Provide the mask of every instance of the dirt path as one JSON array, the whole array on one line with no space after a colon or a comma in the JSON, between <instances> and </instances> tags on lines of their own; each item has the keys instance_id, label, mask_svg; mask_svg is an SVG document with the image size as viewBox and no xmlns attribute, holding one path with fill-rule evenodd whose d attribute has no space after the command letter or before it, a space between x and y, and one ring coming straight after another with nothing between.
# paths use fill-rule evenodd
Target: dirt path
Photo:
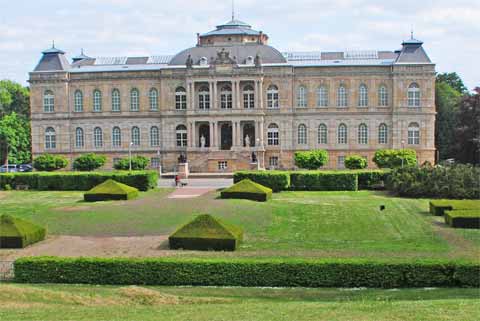
<instances>
[{"instance_id":1,"label":"dirt path","mask_svg":"<svg viewBox=\"0 0 480 321\"><path fill-rule=\"evenodd\" d=\"M215 188L195 188L185 187L183 188L178 188L170 194L167 197L171 199L180 198L184 199L185 198L193 198L198 197L207 193L211 191L215 190Z\"/></svg>"}]
</instances>

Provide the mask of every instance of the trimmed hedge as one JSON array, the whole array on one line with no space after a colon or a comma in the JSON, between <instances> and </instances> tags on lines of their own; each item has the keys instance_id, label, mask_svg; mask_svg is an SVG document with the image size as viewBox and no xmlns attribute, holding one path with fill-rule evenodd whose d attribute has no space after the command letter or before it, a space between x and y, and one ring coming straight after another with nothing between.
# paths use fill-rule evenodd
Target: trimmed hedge
<instances>
[{"instance_id":1,"label":"trimmed hedge","mask_svg":"<svg viewBox=\"0 0 480 321\"><path fill-rule=\"evenodd\" d=\"M388 170L354 170L353 173L357 174L358 178L358 189L363 190L372 190L383 189L385 188L385 184L388 178L390 171Z\"/></svg>"},{"instance_id":2,"label":"trimmed hedge","mask_svg":"<svg viewBox=\"0 0 480 321\"><path fill-rule=\"evenodd\" d=\"M373 159L374 163L380 168L397 168L403 166L407 167L417 165L416 151L412 149L380 149L375 152Z\"/></svg>"},{"instance_id":3,"label":"trimmed hedge","mask_svg":"<svg viewBox=\"0 0 480 321\"><path fill-rule=\"evenodd\" d=\"M344 163L345 167L352 170L361 169L362 169L366 168L368 164L366 159L361 156L357 155L350 155L345 158Z\"/></svg>"},{"instance_id":4,"label":"trimmed hedge","mask_svg":"<svg viewBox=\"0 0 480 321\"><path fill-rule=\"evenodd\" d=\"M328 152L324 150L310 150L308 151L298 151L294 153L294 159L295 165L301 168L311 170L316 170L328 163Z\"/></svg>"},{"instance_id":5,"label":"trimmed hedge","mask_svg":"<svg viewBox=\"0 0 480 321\"><path fill-rule=\"evenodd\" d=\"M480 229L480 210L478 209L476 210L463 210L445 211L445 223L452 227L457 228L465 228Z\"/></svg>"},{"instance_id":6,"label":"trimmed hedge","mask_svg":"<svg viewBox=\"0 0 480 321\"><path fill-rule=\"evenodd\" d=\"M0 174L0 188L4 189L7 184L14 188L19 185L28 185L30 189L39 190L77 190L86 191L109 179L113 179L119 182L136 188L142 191L157 187L158 175L157 171L135 171L129 172L115 171L113 172L58 172L54 173L44 172L20 173L10 173Z\"/></svg>"},{"instance_id":7,"label":"trimmed hedge","mask_svg":"<svg viewBox=\"0 0 480 321\"><path fill-rule=\"evenodd\" d=\"M273 192L277 192L288 189L290 185L290 173L286 171L240 171L234 173L234 183L237 183L245 179L249 179L259 184L270 188Z\"/></svg>"},{"instance_id":8,"label":"trimmed hedge","mask_svg":"<svg viewBox=\"0 0 480 321\"><path fill-rule=\"evenodd\" d=\"M111 200L129 200L138 197L139 193L138 189L129 186L115 181L116 180L109 179L104 182L98 185L90 190L84 194L84 200L88 202L102 201Z\"/></svg>"},{"instance_id":9,"label":"trimmed hedge","mask_svg":"<svg viewBox=\"0 0 480 321\"><path fill-rule=\"evenodd\" d=\"M314 260L225 258L221 259L151 258L70 258L48 257L23 257L14 262L15 281L26 283L70 283L74 284L153 285L179 286L184 285L204 286L295 287L361 287L384 288L413 287L480 287L480 264L475 262L440 260L420 260L398 261L355 259L318 259Z\"/></svg>"},{"instance_id":10,"label":"trimmed hedge","mask_svg":"<svg viewBox=\"0 0 480 321\"><path fill-rule=\"evenodd\" d=\"M225 189L221 191L221 198L226 199L232 198L235 199L246 199L264 202L272 198L272 190L269 188L254 182L248 179L244 179L230 187Z\"/></svg>"},{"instance_id":11,"label":"trimmed hedge","mask_svg":"<svg viewBox=\"0 0 480 321\"><path fill-rule=\"evenodd\" d=\"M10 216L11 215L2 215L0 218L0 248L22 248L45 239L46 234L46 230L45 228L32 223L29 221Z\"/></svg>"},{"instance_id":12,"label":"trimmed hedge","mask_svg":"<svg viewBox=\"0 0 480 321\"><path fill-rule=\"evenodd\" d=\"M291 172L290 177L291 184L289 189L296 190L323 191L354 191L358 190L358 177L356 173L340 172L312 171L307 172Z\"/></svg>"},{"instance_id":13,"label":"trimmed hedge","mask_svg":"<svg viewBox=\"0 0 480 321\"><path fill-rule=\"evenodd\" d=\"M480 213L480 200L434 200L429 202L429 212L433 215L440 216L444 215L447 210L451 211L454 210L468 210L475 209Z\"/></svg>"}]
</instances>

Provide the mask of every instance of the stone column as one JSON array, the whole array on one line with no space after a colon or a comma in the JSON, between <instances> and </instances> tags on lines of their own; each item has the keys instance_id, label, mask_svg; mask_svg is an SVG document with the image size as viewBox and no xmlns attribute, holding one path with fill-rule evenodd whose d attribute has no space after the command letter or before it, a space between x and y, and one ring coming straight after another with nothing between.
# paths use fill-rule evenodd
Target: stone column
<instances>
[{"instance_id":1,"label":"stone column","mask_svg":"<svg viewBox=\"0 0 480 321\"><path fill-rule=\"evenodd\" d=\"M192 105L191 109L194 110L195 108L195 94L196 96L195 89L195 84L193 81L191 85L192 86L191 93L192 93L191 96L191 107Z\"/></svg>"},{"instance_id":2,"label":"stone column","mask_svg":"<svg viewBox=\"0 0 480 321\"><path fill-rule=\"evenodd\" d=\"M192 123L192 128L191 132L192 138L192 147L197 147L196 136L196 126L194 120Z\"/></svg>"},{"instance_id":3,"label":"stone column","mask_svg":"<svg viewBox=\"0 0 480 321\"><path fill-rule=\"evenodd\" d=\"M239 79L236 83L236 89L237 93L236 97L237 99L236 103L237 105L237 109L240 109L241 107L241 94L240 85L240 81Z\"/></svg>"},{"instance_id":4,"label":"stone column","mask_svg":"<svg viewBox=\"0 0 480 321\"><path fill-rule=\"evenodd\" d=\"M191 109L193 107L189 106L191 105L191 84L188 80L187 82L186 87L187 104L187 109Z\"/></svg>"},{"instance_id":5,"label":"stone column","mask_svg":"<svg viewBox=\"0 0 480 321\"><path fill-rule=\"evenodd\" d=\"M258 108L260 107L259 98L259 81L257 80L255 80L254 85L254 100L255 108L259 109Z\"/></svg>"},{"instance_id":6,"label":"stone column","mask_svg":"<svg viewBox=\"0 0 480 321\"><path fill-rule=\"evenodd\" d=\"M214 147L215 143L214 145L214 122L209 122L209 134L210 132L209 139L209 144L210 148Z\"/></svg>"},{"instance_id":7,"label":"stone column","mask_svg":"<svg viewBox=\"0 0 480 321\"><path fill-rule=\"evenodd\" d=\"M217 109L217 81L213 81L212 85L213 89L212 92L211 101L213 109Z\"/></svg>"},{"instance_id":8,"label":"stone column","mask_svg":"<svg viewBox=\"0 0 480 321\"><path fill-rule=\"evenodd\" d=\"M263 106L264 102L263 95L264 97L263 88L263 82L261 79L259 82L259 108L261 109L265 108Z\"/></svg>"},{"instance_id":9,"label":"stone column","mask_svg":"<svg viewBox=\"0 0 480 321\"><path fill-rule=\"evenodd\" d=\"M209 88L210 104L210 109L213 109L214 106L213 105L214 98L213 93L213 81L209 81Z\"/></svg>"},{"instance_id":10,"label":"stone column","mask_svg":"<svg viewBox=\"0 0 480 321\"><path fill-rule=\"evenodd\" d=\"M260 129L259 131L260 137L259 135L260 139L260 144L263 148L264 144L264 124L263 120L261 120L259 125ZM280 137L279 138L280 140ZM281 141L280 142L281 144Z\"/></svg>"},{"instance_id":11,"label":"stone column","mask_svg":"<svg viewBox=\"0 0 480 321\"><path fill-rule=\"evenodd\" d=\"M238 135L237 137L238 123L236 121L232 121L232 146L234 147L238 146Z\"/></svg>"},{"instance_id":12,"label":"stone column","mask_svg":"<svg viewBox=\"0 0 480 321\"><path fill-rule=\"evenodd\" d=\"M232 109L236 109L237 108L236 103L237 92L236 89L236 80L232 80L231 84L232 94Z\"/></svg>"},{"instance_id":13,"label":"stone column","mask_svg":"<svg viewBox=\"0 0 480 321\"><path fill-rule=\"evenodd\" d=\"M259 147L260 143L259 141L257 144L257 138L261 140L260 129L260 124L259 126L260 122L258 121L254 121L255 133L255 143L254 141L255 147Z\"/></svg>"}]
</instances>

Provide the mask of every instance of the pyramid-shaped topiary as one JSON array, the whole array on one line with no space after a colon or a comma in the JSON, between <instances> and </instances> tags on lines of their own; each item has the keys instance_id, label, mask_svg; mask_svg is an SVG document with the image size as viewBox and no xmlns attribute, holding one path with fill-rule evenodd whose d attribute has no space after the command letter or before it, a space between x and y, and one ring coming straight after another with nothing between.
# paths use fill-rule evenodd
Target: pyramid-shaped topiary
<instances>
[{"instance_id":1,"label":"pyramid-shaped topiary","mask_svg":"<svg viewBox=\"0 0 480 321\"><path fill-rule=\"evenodd\" d=\"M272 197L272 190L269 188L248 179L245 179L222 191L221 192L221 198L231 198L246 199L258 201L266 201Z\"/></svg>"},{"instance_id":2,"label":"pyramid-shaped topiary","mask_svg":"<svg viewBox=\"0 0 480 321\"><path fill-rule=\"evenodd\" d=\"M243 230L239 227L220 220L207 214L203 214L198 216L193 220L177 229L169 238L170 249L206 250L234 251L242 240L243 238Z\"/></svg>"},{"instance_id":3,"label":"pyramid-shaped topiary","mask_svg":"<svg viewBox=\"0 0 480 321\"><path fill-rule=\"evenodd\" d=\"M25 220L13 217L9 215L2 215L0 218L0 248L22 248L45 239L46 233L46 229L42 227Z\"/></svg>"},{"instance_id":4,"label":"pyramid-shaped topiary","mask_svg":"<svg viewBox=\"0 0 480 321\"><path fill-rule=\"evenodd\" d=\"M139 193L137 189L133 187L120 183L112 179L109 179L104 182L96 186L84 194L84 200L92 202L93 201L116 200L128 200L137 197Z\"/></svg>"}]
</instances>

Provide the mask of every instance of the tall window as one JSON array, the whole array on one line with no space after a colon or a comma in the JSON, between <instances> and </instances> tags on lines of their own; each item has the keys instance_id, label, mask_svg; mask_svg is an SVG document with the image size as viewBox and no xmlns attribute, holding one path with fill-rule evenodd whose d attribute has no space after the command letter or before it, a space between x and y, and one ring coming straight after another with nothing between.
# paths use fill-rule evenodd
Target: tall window
<instances>
[{"instance_id":1,"label":"tall window","mask_svg":"<svg viewBox=\"0 0 480 321\"><path fill-rule=\"evenodd\" d=\"M134 146L140 146L140 131L139 127L135 126L131 128L131 142L132 142Z\"/></svg>"},{"instance_id":2,"label":"tall window","mask_svg":"<svg viewBox=\"0 0 480 321\"><path fill-rule=\"evenodd\" d=\"M120 91L117 89L113 89L112 92L112 111L117 112L119 112L121 109L121 104Z\"/></svg>"},{"instance_id":3,"label":"tall window","mask_svg":"<svg viewBox=\"0 0 480 321\"><path fill-rule=\"evenodd\" d=\"M358 104L359 107L367 107L368 105L368 89L366 85L365 84L361 84L359 87L359 91Z\"/></svg>"},{"instance_id":4,"label":"tall window","mask_svg":"<svg viewBox=\"0 0 480 321\"><path fill-rule=\"evenodd\" d=\"M83 110L83 95L81 91L80 90L76 90L74 94L74 111L77 112L82 112Z\"/></svg>"},{"instance_id":5,"label":"tall window","mask_svg":"<svg viewBox=\"0 0 480 321\"><path fill-rule=\"evenodd\" d=\"M56 147L56 133L54 129L55 128L49 127L45 129L45 149L55 149Z\"/></svg>"},{"instance_id":6,"label":"tall window","mask_svg":"<svg viewBox=\"0 0 480 321\"><path fill-rule=\"evenodd\" d=\"M420 131L418 123L410 123L408 127L408 144L412 145L416 145L420 144Z\"/></svg>"},{"instance_id":7,"label":"tall window","mask_svg":"<svg viewBox=\"0 0 480 321\"><path fill-rule=\"evenodd\" d=\"M298 144L307 144L307 130L306 125L302 124L301 123L298 127L298 135L297 140Z\"/></svg>"},{"instance_id":8,"label":"tall window","mask_svg":"<svg viewBox=\"0 0 480 321\"><path fill-rule=\"evenodd\" d=\"M267 144L273 146L279 145L279 129L277 125L275 124L271 124L268 126L267 133Z\"/></svg>"},{"instance_id":9,"label":"tall window","mask_svg":"<svg viewBox=\"0 0 480 321\"><path fill-rule=\"evenodd\" d=\"M160 145L159 142L159 128L155 126L152 126L150 129L150 146L153 147L157 147Z\"/></svg>"},{"instance_id":10,"label":"tall window","mask_svg":"<svg viewBox=\"0 0 480 321\"><path fill-rule=\"evenodd\" d=\"M151 88L149 92L149 96L150 108L151 111L157 111L158 109L158 90L155 88Z\"/></svg>"},{"instance_id":11,"label":"tall window","mask_svg":"<svg viewBox=\"0 0 480 321\"><path fill-rule=\"evenodd\" d=\"M139 93L138 89L135 88L131 90L130 95L130 110L133 111L139 111Z\"/></svg>"},{"instance_id":12,"label":"tall window","mask_svg":"<svg viewBox=\"0 0 480 321\"><path fill-rule=\"evenodd\" d=\"M100 90L96 89L93 93L93 111L96 112L101 112L102 110L102 95Z\"/></svg>"},{"instance_id":13,"label":"tall window","mask_svg":"<svg viewBox=\"0 0 480 321\"><path fill-rule=\"evenodd\" d=\"M381 144L387 144L388 138L388 129L386 124L383 123L379 125L378 132L378 143Z\"/></svg>"},{"instance_id":14,"label":"tall window","mask_svg":"<svg viewBox=\"0 0 480 321\"><path fill-rule=\"evenodd\" d=\"M342 123L338 126L337 139L337 143L340 144L347 144L347 134L348 134L346 125Z\"/></svg>"},{"instance_id":15,"label":"tall window","mask_svg":"<svg viewBox=\"0 0 480 321\"><path fill-rule=\"evenodd\" d=\"M221 108L224 109L231 109L232 107L232 90L230 86L226 85L221 88L220 96L221 104Z\"/></svg>"},{"instance_id":16,"label":"tall window","mask_svg":"<svg viewBox=\"0 0 480 321\"><path fill-rule=\"evenodd\" d=\"M340 85L337 90L337 106L340 107L347 107L348 103L347 91L345 86L344 85Z\"/></svg>"},{"instance_id":17,"label":"tall window","mask_svg":"<svg viewBox=\"0 0 480 321\"><path fill-rule=\"evenodd\" d=\"M389 98L388 95L388 91L385 85L381 85L379 88L378 93L378 98L379 106L384 107L388 106L388 102Z\"/></svg>"},{"instance_id":18,"label":"tall window","mask_svg":"<svg viewBox=\"0 0 480 321\"><path fill-rule=\"evenodd\" d=\"M112 130L112 146L115 147L121 147L122 141L121 133L121 129L118 127L114 127Z\"/></svg>"},{"instance_id":19,"label":"tall window","mask_svg":"<svg viewBox=\"0 0 480 321\"><path fill-rule=\"evenodd\" d=\"M175 106L176 110L186 110L187 106L187 100L185 88L181 87L177 87L175 93Z\"/></svg>"},{"instance_id":20,"label":"tall window","mask_svg":"<svg viewBox=\"0 0 480 321\"><path fill-rule=\"evenodd\" d=\"M324 124L320 124L318 128L318 144L327 144L328 142L328 135L327 126Z\"/></svg>"},{"instance_id":21,"label":"tall window","mask_svg":"<svg viewBox=\"0 0 480 321\"><path fill-rule=\"evenodd\" d=\"M299 86L297 90L297 106L300 107L307 107L307 91L305 86Z\"/></svg>"},{"instance_id":22,"label":"tall window","mask_svg":"<svg viewBox=\"0 0 480 321\"><path fill-rule=\"evenodd\" d=\"M244 87L243 92L243 96L244 108L249 109L253 109L255 105L255 99L254 90L252 86L248 85Z\"/></svg>"},{"instance_id":23,"label":"tall window","mask_svg":"<svg viewBox=\"0 0 480 321\"><path fill-rule=\"evenodd\" d=\"M44 112L54 112L54 102L55 100L53 92L49 90L48 90L44 92L43 101Z\"/></svg>"},{"instance_id":24,"label":"tall window","mask_svg":"<svg viewBox=\"0 0 480 321\"><path fill-rule=\"evenodd\" d=\"M358 144L368 144L368 129L367 125L362 123L362 124L359 125L358 130Z\"/></svg>"},{"instance_id":25,"label":"tall window","mask_svg":"<svg viewBox=\"0 0 480 321\"><path fill-rule=\"evenodd\" d=\"M317 90L317 106L322 107L327 107L329 102L328 95L328 89L326 86L322 85Z\"/></svg>"},{"instance_id":26,"label":"tall window","mask_svg":"<svg viewBox=\"0 0 480 321\"><path fill-rule=\"evenodd\" d=\"M182 125L180 125L176 127L176 143L177 147L186 147L187 145L187 130L186 126Z\"/></svg>"},{"instance_id":27,"label":"tall window","mask_svg":"<svg viewBox=\"0 0 480 321\"><path fill-rule=\"evenodd\" d=\"M267 90L267 107L270 108L279 108L279 96L278 87L274 85L270 85Z\"/></svg>"},{"instance_id":28,"label":"tall window","mask_svg":"<svg viewBox=\"0 0 480 321\"><path fill-rule=\"evenodd\" d=\"M78 127L75 132L75 147L78 148L83 148L84 146L84 132L82 128Z\"/></svg>"},{"instance_id":29,"label":"tall window","mask_svg":"<svg viewBox=\"0 0 480 321\"><path fill-rule=\"evenodd\" d=\"M94 144L93 144L95 148L99 148L103 147L103 133L101 128L99 127L95 127L94 130L93 141L94 139Z\"/></svg>"},{"instance_id":30,"label":"tall window","mask_svg":"<svg viewBox=\"0 0 480 321\"><path fill-rule=\"evenodd\" d=\"M408 97L408 106L411 107L420 107L420 89L417 83L413 83L409 86L407 95Z\"/></svg>"},{"instance_id":31,"label":"tall window","mask_svg":"<svg viewBox=\"0 0 480 321\"><path fill-rule=\"evenodd\" d=\"M199 109L205 110L210 109L210 95L209 88L206 86L202 86L199 91Z\"/></svg>"}]
</instances>

